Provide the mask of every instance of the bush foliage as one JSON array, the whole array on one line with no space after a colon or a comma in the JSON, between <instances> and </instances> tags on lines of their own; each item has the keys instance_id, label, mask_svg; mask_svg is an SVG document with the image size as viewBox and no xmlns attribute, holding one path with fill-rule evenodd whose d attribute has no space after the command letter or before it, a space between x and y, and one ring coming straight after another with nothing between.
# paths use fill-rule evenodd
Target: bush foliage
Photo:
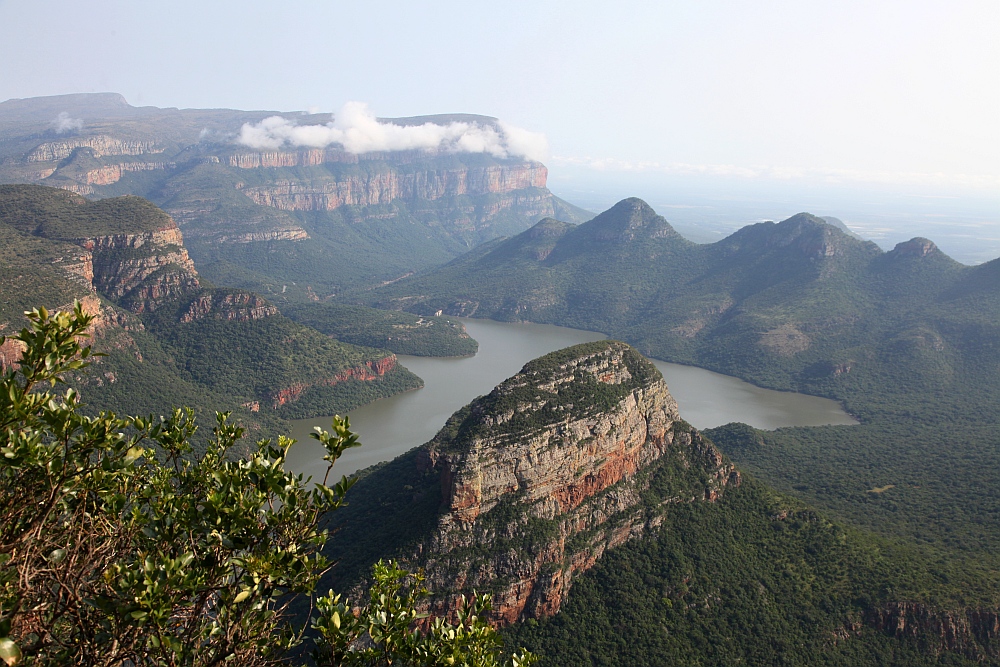
<instances>
[{"instance_id":1,"label":"bush foliage","mask_svg":"<svg viewBox=\"0 0 1000 667\"><path fill-rule=\"evenodd\" d=\"M353 479L328 484L334 464L345 449L359 445L346 420L334 418L332 434L320 430L315 436L327 450L328 472L318 485L283 468L292 439L259 440L244 459L230 456L244 431L219 413L206 452L196 456L190 442L196 428L192 410L179 408L164 418L122 417L106 412L90 417L80 413L80 396L72 387L57 393L65 375L86 368L93 353L78 343L93 319L77 304L73 313L53 313L40 309L28 313L29 325L11 340L23 349L20 364L3 372L0 398L0 649L5 664L174 665L215 665L229 660L241 665L281 665L306 636L306 623L287 612L297 595L309 599L318 665L498 665L504 660L496 633L480 619L490 600L485 595L469 602L453 622L428 619L420 630L414 605L423 593L419 578L389 563L377 564L371 602L354 615L348 602L333 594L316 597L316 582L331 565L321 552L329 534L320 526L323 515L340 507ZM534 658L524 652L506 659L511 666L529 664Z\"/></svg>"}]
</instances>

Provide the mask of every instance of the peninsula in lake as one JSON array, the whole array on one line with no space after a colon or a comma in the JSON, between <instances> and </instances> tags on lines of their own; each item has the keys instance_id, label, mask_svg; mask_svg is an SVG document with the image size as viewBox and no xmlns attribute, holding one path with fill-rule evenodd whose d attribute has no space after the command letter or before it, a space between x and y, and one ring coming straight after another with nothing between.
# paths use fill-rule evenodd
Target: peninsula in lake
<instances>
[{"instance_id":1,"label":"peninsula in lake","mask_svg":"<svg viewBox=\"0 0 1000 667\"><path fill-rule=\"evenodd\" d=\"M329 115L133 107L114 94L11 100L0 105L0 271L0 335L20 328L27 307L64 308L79 299L97 317L90 333L104 358L71 379L89 409L160 415L177 404L231 412L257 436L287 431L290 419L335 414L422 385L396 354L462 357L478 348L456 316L565 325L613 337L543 355L461 403L436 434L399 457L363 470L345 511L331 518L333 581L339 589L361 591L370 564L389 556L426 569L437 593L427 608L446 612L471 588L492 590L498 602L492 621L553 664L658 664L699 660L704 664L965 665L1000 662L1000 495L994 491L1000 472L1000 259L973 268L953 261L926 238L914 238L887 252L848 233L835 220L802 213L783 221L750 225L713 244L693 244L640 199L626 199L596 217L555 197L546 187L547 167L501 143L490 150L350 150L347 145L308 147L275 140L275 132L338 132ZM771 388L838 400L861 424L757 429L736 422L701 431L689 425L658 371L643 355L717 371ZM395 128L462 128L504 141L504 125L491 117L458 115L377 120ZM0 350L0 364L11 369L21 350L10 340ZM63 112L88 123L54 128L51 118Z\"/></svg>"}]
</instances>

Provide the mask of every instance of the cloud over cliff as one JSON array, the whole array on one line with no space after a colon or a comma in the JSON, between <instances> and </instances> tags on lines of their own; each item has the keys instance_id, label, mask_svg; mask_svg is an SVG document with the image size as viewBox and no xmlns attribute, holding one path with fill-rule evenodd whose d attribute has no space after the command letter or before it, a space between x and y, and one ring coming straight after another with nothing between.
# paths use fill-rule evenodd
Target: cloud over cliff
<instances>
[{"instance_id":1,"label":"cloud over cliff","mask_svg":"<svg viewBox=\"0 0 1000 667\"><path fill-rule=\"evenodd\" d=\"M451 122L447 124L398 125L379 121L363 102L347 102L331 123L320 125L300 125L280 116L269 117L256 124L244 123L237 139L238 143L257 149L276 149L283 146L323 148L337 143L350 153L422 149L432 151L455 152L483 152L499 157L523 157L540 161L547 157L548 147L545 136L498 121L495 126L468 122Z\"/></svg>"},{"instance_id":2,"label":"cloud over cliff","mask_svg":"<svg viewBox=\"0 0 1000 667\"><path fill-rule=\"evenodd\" d=\"M71 118L68 112L60 112L57 117L51 121L50 125L57 133L61 134L81 129L83 125L83 120Z\"/></svg>"}]
</instances>

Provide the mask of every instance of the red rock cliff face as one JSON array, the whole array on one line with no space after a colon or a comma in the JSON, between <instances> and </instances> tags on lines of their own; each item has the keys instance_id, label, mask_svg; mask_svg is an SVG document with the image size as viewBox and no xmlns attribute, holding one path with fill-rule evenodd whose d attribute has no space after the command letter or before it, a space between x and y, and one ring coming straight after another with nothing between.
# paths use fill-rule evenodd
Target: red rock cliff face
<instances>
[{"instance_id":1,"label":"red rock cliff face","mask_svg":"<svg viewBox=\"0 0 1000 667\"><path fill-rule=\"evenodd\" d=\"M118 182L126 173L133 172L162 170L174 167L174 163L158 162L127 162L118 164L108 165L86 172L84 179L88 185L109 185Z\"/></svg>"},{"instance_id":2,"label":"red rock cliff face","mask_svg":"<svg viewBox=\"0 0 1000 667\"><path fill-rule=\"evenodd\" d=\"M290 386L275 391L271 396L272 407L276 409L286 404L294 402L308 389L318 386L332 386L350 380L370 381L378 379L397 366L397 357L393 354L380 359L366 362L356 367L346 369L328 378L308 383L296 383Z\"/></svg>"},{"instance_id":3,"label":"red rock cliff face","mask_svg":"<svg viewBox=\"0 0 1000 667\"><path fill-rule=\"evenodd\" d=\"M494 194L505 194L530 188L545 188L547 169L539 163L530 162L516 165L498 165L480 168L431 170L403 173L394 169L365 176L352 176L317 184L276 181L272 185L242 188L242 192L257 204L290 211L304 211L333 210L343 206L367 206L389 203L396 200L434 200L448 196Z\"/></svg>"},{"instance_id":4,"label":"red rock cliff face","mask_svg":"<svg viewBox=\"0 0 1000 667\"><path fill-rule=\"evenodd\" d=\"M526 370L503 383L488 397L473 403L454 439L448 426L422 452L422 466L435 466L441 473L444 508L435 535L423 544L412 560L426 568L430 589L445 593L432 604L439 613L456 607L458 593L486 589L494 594L494 620L500 624L548 616L557 612L576 575L589 569L608 550L659 526L663 514L641 509L642 476L636 473L666 457L680 468L698 470L698 484L686 486L666 503L715 501L729 484L739 484L739 474L702 435L679 423L678 408L658 372L625 343L607 342L544 371ZM612 406L586 407L588 387L610 385L617 399ZM543 537L521 539L519 532Z\"/></svg>"}]
</instances>

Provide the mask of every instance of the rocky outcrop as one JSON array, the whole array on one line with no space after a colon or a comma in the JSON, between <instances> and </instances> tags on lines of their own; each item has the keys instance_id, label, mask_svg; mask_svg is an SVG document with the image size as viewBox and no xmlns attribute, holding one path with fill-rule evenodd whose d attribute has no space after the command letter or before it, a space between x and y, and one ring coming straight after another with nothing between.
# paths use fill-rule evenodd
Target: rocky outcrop
<instances>
[{"instance_id":1,"label":"rocky outcrop","mask_svg":"<svg viewBox=\"0 0 1000 667\"><path fill-rule=\"evenodd\" d=\"M119 301L132 312L140 313L153 310L161 303L198 287L198 277L193 263L183 245L181 233L171 221L171 226L163 229L133 234L118 234L77 239L77 243L93 254L93 283L95 288L113 300Z\"/></svg>"},{"instance_id":2,"label":"rocky outcrop","mask_svg":"<svg viewBox=\"0 0 1000 667\"><path fill-rule=\"evenodd\" d=\"M84 177L85 182L89 185L109 185L118 182L126 173L133 172L163 170L176 167L175 163L159 162L129 162L117 164L107 165L87 171Z\"/></svg>"},{"instance_id":3,"label":"rocky outcrop","mask_svg":"<svg viewBox=\"0 0 1000 667\"><path fill-rule=\"evenodd\" d=\"M229 156L228 161L229 166L245 169L292 167L303 166L316 166L326 163L358 163L359 155L333 149L307 149L298 151L272 151L239 153Z\"/></svg>"},{"instance_id":4,"label":"rocky outcrop","mask_svg":"<svg viewBox=\"0 0 1000 667\"><path fill-rule=\"evenodd\" d=\"M904 257L921 258L939 252L935 243L928 239L920 237L916 237L907 241L898 243L887 255L891 257Z\"/></svg>"},{"instance_id":5,"label":"rocky outcrop","mask_svg":"<svg viewBox=\"0 0 1000 667\"><path fill-rule=\"evenodd\" d=\"M26 347L24 343L19 340L11 338L6 338L0 345L0 373L4 373L12 369L16 369L23 353Z\"/></svg>"},{"instance_id":6,"label":"rocky outcrop","mask_svg":"<svg viewBox=\"0 0 1000 667\"><path fill-rule=\"evenodd\" d=\"M458 595L475 589L494 593L494 621L503 624L557 613L576 575L589 569L605 551L658 527L671 503L713 501L741 477L712 444L680 419L676 404L658 371L635 350L620 342L604 341L559 351L528 364L521 372L452 417L441 433L420 452L419 466L440 472L443 505L436 532L412 556L413 564L425 567L430 589L444 593L431 604L438 613L455 608ZM676 494L652 508L641 498L652 469L664 466L676 469Z\"/></svg>"},{"instance_id":7,"label":"rocky outcrop","mask_svg":"<svg viewBox=\"0 0 1000 667\"><path fill-rule=\"evenodd\" d=\"M94 274L93 263L93 255L85 250L81 250L79 254L55 258L53 263L81 284L89 289L93 289Z\"/></svg>"},{"instance_id":8,"label":"rocky outcrop","mask_svg":"<svg viewBox=\"0 0 1000 667\"><path fill-rule=\"evenodd\" d=\"M82 196L94 195L94 188L90 185L74 183L75 182L61 182L55 186Z\"/></svg>"},{"instance_id":9,"label":"rocky outcrop","mask_svg":"<svg viewBox=\"0 0 1000 667\"><path fill-rule=\"evenodd\" d=\"M545 188L547 169L539 163L521 163L512 165L496 165L478 168L452 169L429 169L420 171L406 172L390 169L363 176L345 176L338 179L320 183L303 183L281 180L267 186L242 187L242 192L257 204L288 211L329 211L344 206L368 206L387 203L397 200L435 200L446 196L500 194L532 188Z\"/></svg>"},{"instance_id":10,"label":"rocky outcrop","mask_svg":"<svg viewBox=\"0 0 1000 667\"><path fill-rule=\"evenodd\" d=\"M270 397L274 409L295 401L307 390L314 387L327 386L333 386L350 380L367 381L376 380L397 367L397 355L391 354L380 359L368 361L358 366L346 369L337 373L331 377L311 382L300 382L280 389L272 393Z\"/></svg>"},{"instance_id":11,"label":"rocky outcrop","mask_svg":"<svg viewBox=\"0 0 1000 667\"><path fill-rule=\"evenodd\" d=\"M55 257L53 263L89 290L94 290L123 307L135 313L151 311L164 302L197 288L199 283L196 269L184 246L181 232L170 218L166 218L165 223L158 229L133 233L108 234L65 239L79 247L79 252Z\"/></svg>"},{"instance_id":12,"label":"rocky outcrop","mask_svg":"<svg viewBox=\"0 0 1000 667\"><path fill-rule=\"evenodd\" d=\"M278 309L259 296L249 292L209 292L196 297L187 307L178 320L182 323L188 323L198 320L209 318L241 322L259 320L279 314Z\"/></svg>"},{"instance_id":13,"label":"rocky outcrop","mask_svg":"<svg viewBox=\"0 0 1000 667\"><path fill-rule=\"evenodd\" d=\"M921 603L896 601L871 610L868 615L868 623L875 628L893 637L910 639L919 643L923 650L936 654L948 651L960 653L971 659L978 661L997 660L1000 656L1000 612L994 609L971 609L948 611L933 608Z\"/></svg>"},{"instance_id":14,"label":"rocky outcrop","mask_svg":"<svg viewBox=\"0 0 1000 667\"><path fill-rule=\"evenodd\" d=\"M70 156L78 148L91 148L95 157L127 155L139 155L161 153L165 150L151 141L121 139L105 135L87 137L75 137L60 141L43 143L28 153L24 159L28 162L46 162L62 160Z\"/></svg>"},{"instance_id":15,"label":"rocky outcrop","mask_svg":"<svg viewBox=\"0 0 1000 667\"><path fill-rule=\"evenodd\" d=\"M301 241L309 238L308 233L300 227L291 225L238 233L219 233L214 235L202 234L200 236L210 236L213 242L240 244L268 241Z\"/></svg>"}]
</instances>

